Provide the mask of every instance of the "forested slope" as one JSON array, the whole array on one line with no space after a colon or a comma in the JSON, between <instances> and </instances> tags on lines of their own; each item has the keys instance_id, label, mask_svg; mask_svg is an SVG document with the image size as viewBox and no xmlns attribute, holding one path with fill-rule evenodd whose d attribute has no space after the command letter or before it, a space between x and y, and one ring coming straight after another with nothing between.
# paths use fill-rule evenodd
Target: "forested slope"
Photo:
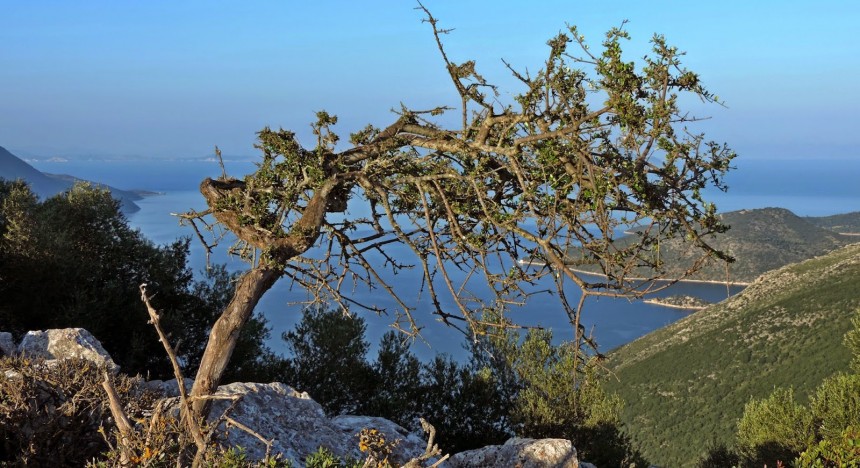
<instances>
[{"instance_id":1,"label":"forested slope","mask_svg":"<svg viewBox=\"0 0 860 468\"><path fill-rule=\"evenodd\" d=\"M806 217L804 219L817 226L837 232L855 236L860 235L860 211L848 213L821 217Z\"/></svg>"},{"instance_id":2,"label":"forested slope","mask_svg":"<svg viewBox=\"0 0 860 468\"><path fill-rule=\"evenodd\" d=\"M722 260L713 259L690 277L691 279L748 283L765 272L827 253L834 249L858 241L857 236L843 235L841 231L830 229L834 225L843 225L856 219L850 215L821 218L803 218L784 208L763 208L729 212L719 215L720 222L731 227L727 232L703 238L709 245L734 257L736 262L727 265ZM676 237L653 248L653 257L663 262L663 277L680 277L698 256L693 244ZM619 240L620 245L639 240L636 229L631 229L631 235ZM649 277L654 275L654 271L641 268L634 273L638 276ZM574 263L578 257L577 252L572 251L568 254ZM594 270L594 266L582 265L583 270Z\"/></svg>"},{"instance_id":3,"label":"forested slope","mask_svg":"<svg viewBox=\"0 0 860 468\"><path fill-rule=\"evenodd\" d=\"M776 270L760 277L742 293L722 303L709 307L620 348L611 354L609 365L619 379L610 383L609 389L618 391L626 402L622 418L640 448L651 462L663 466L691 466L712 441L730 442L744 405L751 397L764 398L777 386L792 386L802 399L826 377L849 366L849 352L842 344L842 337L850 328L850 317L860 304L860 244L853 244L826 255Z\"/></svg>"}]
</instances>

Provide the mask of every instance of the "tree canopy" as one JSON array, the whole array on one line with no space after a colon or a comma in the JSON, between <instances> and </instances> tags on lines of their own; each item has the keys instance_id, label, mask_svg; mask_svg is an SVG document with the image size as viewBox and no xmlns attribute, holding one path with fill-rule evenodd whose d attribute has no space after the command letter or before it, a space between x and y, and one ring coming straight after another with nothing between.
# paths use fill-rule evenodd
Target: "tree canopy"
<instances>
[{"instance_id":1,"label":"tree canopy","mask_svg":"<svg viewBox=\"0 0 860 468\"><path fill-rule=\"evenodd\" d=\"M187 373L196 371L208 337L206 332L232 295L231 277L221 267L212 268L203 280L195 281L187 264L189 238L181 239L167 245L156 246L131 227L109 192L83 184L74 186L69 192L40 201L25 183L0 180L0 298L0 321L4 330L20 335L30 330L71 327L83 327L95 335L126 373L139 373L157 378L171 375L170 367L151 326L147 324L147 314L140 300L139 283L148 283L160 292L155 302L165 309L164 324L172 340L180 344L180 357ZM252 318L242 332L229 377L241 378L266 377L257 373L276 360L262 343L268 332L263 319Z\"/></svg>"},{"instance_id":2,"label":"tree canopy","mask_svg":"<svg viewBox=\"0 0 860 468\"><path fill-rule=\"evenodd\" d=\"M429 11L421 7L460 102L424 109L399 108L390 125L357 130L343 144L334 129L338 117L319 111L312 126L316 140L311 148L302 146L293 131L264 128L258 135L262 158L256 171L239 180L226 175L200 183L209 209L185 214L209 249L216 245L203 228L230 230L239 240L231 249L252 265L238 282L235 296L214 327L192 394L207 394L215 388L229 358L234 338L263 294L282 276L312 293L310 302L333 303L344 309L382 310L349 295L354 288L365 287L390 295L398 306L390 310L395 328L416 335L421 327L412 298L417 292L430 297L435 318L473 335L482 329L479 311L489 304L468 293L470 282L482 278L494 296L488 301L502 306L527 300L531 283L552 274L559 303L583 341L578 319L582 303L571 303L563 291L564 281L574 282L587 295L643 294L654 282L630 282L632 268L647 265L660 277L659 242L664 239L683 236L701 251L687 270L692 271L709 257L729 258L707 245L707 234L724 231L713 206L701 197L705 187L725 188L722 179L735 153L686 127L697 119L680 107L690 96L711 104L719 100L703 86L697 74L681 66L682 53L659 35L652 37L652 54L635 61L624 56L622 46L629 37L623 27L610 30L599 48L592 49L574 26L550 39L543 68L533 73L507 65L523 89L510 100L479 72L474 60L454 61L441 40L447 32ZM392 284L381 271L414 268L421 272L421 284ZM597 264L606 277L594 280L575 274L573 262ZM613 242L619 230L637 230L640 242L621 245ZM412 258L394 255L393 245L406 246ZM547 266L540 269L516 263L524 257Z\"/></svg>"}]
</instances>

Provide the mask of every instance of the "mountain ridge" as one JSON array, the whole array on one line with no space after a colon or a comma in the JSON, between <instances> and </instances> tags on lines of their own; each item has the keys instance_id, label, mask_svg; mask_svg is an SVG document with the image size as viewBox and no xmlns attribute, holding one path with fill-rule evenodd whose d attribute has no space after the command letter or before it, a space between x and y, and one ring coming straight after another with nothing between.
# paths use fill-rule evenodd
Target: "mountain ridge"
<instances>
[{"instance_id":1,"label":"mountain ridge","mask_svg":"<svg viewBox=\"0 0 860 468\"><path fill-rule=\"evenodd\" d=\"M821 255L840 247L860 240L857 236L844 234L833 228L846 229L856 225L860 233L860 212L856 217L852 214L821 218L801 217L784 208L769 207L739 210L720 214L720 221L731 227L727 232L708 236L702 239L716 249L727 253L735 258L735 262L728 264L714 258L708 260L702 268L684 279L716 282L749 283L766 272L790 264ZM679 238L662 241L653 254L663 262L661 277L680 278L702 252L691 243ZM633 270L633 277L654 277L655 271L645 268ZM632 234L616 240L620 245L637 241L637 235ZM597 266L585 264L576 267L584 271L594 271ZM576 252L572 251L569 256L576 259Z\"/></svg>"},{"instance_id":2,"label":"mountain ridge","mask_svg":"<svg viewBox=\"0 0 860 468\"><path fill-rule=\"evenodd\" d=\"M143 198L136 192L120 189L96 182L89 181L65 174L53 174L41 172L0 145L0 179L14 180L21 179L28 183L32 191L41 198L47 198L69 190L76 182L88 182L95 186L108 189L114 198L120 202L120 207L124 213L133 213L141 208L134 202Z\"/></svg>"}]
</instances>

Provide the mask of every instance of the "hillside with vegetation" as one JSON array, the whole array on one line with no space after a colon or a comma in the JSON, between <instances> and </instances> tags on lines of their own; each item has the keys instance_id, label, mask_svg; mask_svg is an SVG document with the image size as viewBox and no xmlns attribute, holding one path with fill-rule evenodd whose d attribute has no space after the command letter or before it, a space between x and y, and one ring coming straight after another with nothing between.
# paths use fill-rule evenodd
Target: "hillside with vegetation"
<instances>
[{"instance_id":1,"label":"hillside with vegetation","mask_svg":"<svg viewBox=\"0 0 860 468\"><path fill-rule=\"evenodd\" d=\"M852 244L825 255L776 270L760 277L740 294L724 302L704 309L622 347L610 354L609 367L618 377L608 385L609 391L617 391L627 403L621 417L646 457L660 466L690 466L714 443L730 443L746 403L752 398L763 399L777 387L793 387L795 395L803 402L823 379L849 367L850 353L842 344L842 337L851 327L851 316L860 304L857 286L860 282L860 244Z\"/></svg>"},{"instance_id":2,"label":"hillside with vegetation","mask_svg":"<svg viewBox=\"0 0 860 468\"><path fill-rule=\"evenodd\" d=\"M764 273L783 266L825 254L837 248L857 241L857 237L841 234L850 230L847 226L860 226L860 214L835 216L823 218L802 218L783 208L763 208L729 212L719 215L720 222L731 227L727 232L711 235L703 238L709 245L734 257L736 262L729 264L714 258L709 260L702 269L691 275L689 279L724 282L748 283ZM680 277L698 257L698 253L692 243L675 237L652 248L652 256L663 264L663 274L667 277ZM618 241L623 245L639 240L636 229L632 229L630 235ZM636 276L652 277L655 270L640 268L634 272ZM588 271L598 271L594 265L583 265L576 267ZM577 263L578 252L571 251L569 255L571 262Z\"/></svg>"},{"instance_id":3,"label":"hillside with vegetation","mask_svg":"<svg viewBox=\"0 0 860 468\"><path fill-rule=\"evenodd\" d=\"M804 219L816 226L846 235L860 236L860 211L823 217L805 217Z\"/></svg>"}]
</instances>

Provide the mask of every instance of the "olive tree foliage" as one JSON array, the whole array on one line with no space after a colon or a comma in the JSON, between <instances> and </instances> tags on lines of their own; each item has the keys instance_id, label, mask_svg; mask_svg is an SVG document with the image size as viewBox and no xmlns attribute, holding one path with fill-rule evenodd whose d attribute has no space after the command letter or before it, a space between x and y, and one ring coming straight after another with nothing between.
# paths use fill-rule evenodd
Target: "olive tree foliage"
<instances>
[{"instance_id":1,"label":"olive tree foliage","mask_svg":"<svg viewBox=\"0 0 860 468\"><path fill-rule=\"evenodd\" d=\"M460 102L428 109L399 108L389 126L369 126L350 135L348 145L335 132L336 116L320 111L312 127L316 140L312 148L302 146L292 131L264 128L258 134L262 158L256 171L239 180L228 176L205 180L199 185L209 209L184 214L210 250L218 242L204 231L230 231L239 240L231 249L251 265L238 281L234 297L212 329L192 394L201 396L215 390L239 332L262 295L282 277L310 292L311 302L336 304L345 309L384 312L374 304L358 302L350 293L359 286L390 295L398 306L388 311L396 328L415 335L421 328L414 304L415 291L429 298L436 318L469 334L480 328L480 301L467 292L467 285L482 278L492 292L490 300L502 305L525 302L530 293L527 286L552 273L560 306L577 330L582 302L569 303L561 284L570 280L587 295L644 294L651 282L631 284L628 273L636 266L649 265L660 276L659 257L654 253L661 239L683 235L702 251L691 270L708 257L728 258L707 245L706 235L724 230L713 205L704 201L700 192L709 186L725 189L722 179L734 155L728 148L687 130L686 124L697 119L678 106L684 94L715 104L718 99L703 87L697 75L681 66L681 53L659 36L652 38L653 52L637 64L623 56L622 45L629 37L623 27L610 30L598 51L590 47L574 26L548 41L549 51L542 69L532 73L507 66L521 86L521 92L508 102L478 71L475 61L454 62L441 40L447 31L421 6ZM577 261L599 265L606 279L589 279L575 275L568 251L577 248ZM421 272L421 284L398 285L387 280L383 270L396 272L409 267ZM638 230L640 242L622 246L613 243L619 227ZM524 256L548 265L535 269L516 264ZM410 259L392 253L395 245L411 250ZM205 400L199 399L194 410L205 413ZM446 127L452 112L459 123Z\"/></svg>"},{"instance_id":2,"label":"olive tree foliage","mask_svg":"<svg viewBox=\"0 0 860 468\"><path fill-rule=\"evenodd\" d=\"M233 295L231 276L221 266L211 268L204 277L196 281L187 265L190 238L183 238L165 245L155 245L131 226L108 191L82 183L76 184L66 192L41 201L24 181L6 181L0 176L0 326L18 339L28 331L82 326L95 335L125 372L149 375L153 378L164 378L172 374L169 361L160 348L155 331L148 325L138 286L143 281L159 292L156 301L165 311L163 322L165 331L178 346L177 354L186 373L196 371L208 339L207 330ZM264 318L257 316L251 318L241 332L226 379L265 379L282 364L264 344L269 329Z\"/></svg>"}]
</instances>

